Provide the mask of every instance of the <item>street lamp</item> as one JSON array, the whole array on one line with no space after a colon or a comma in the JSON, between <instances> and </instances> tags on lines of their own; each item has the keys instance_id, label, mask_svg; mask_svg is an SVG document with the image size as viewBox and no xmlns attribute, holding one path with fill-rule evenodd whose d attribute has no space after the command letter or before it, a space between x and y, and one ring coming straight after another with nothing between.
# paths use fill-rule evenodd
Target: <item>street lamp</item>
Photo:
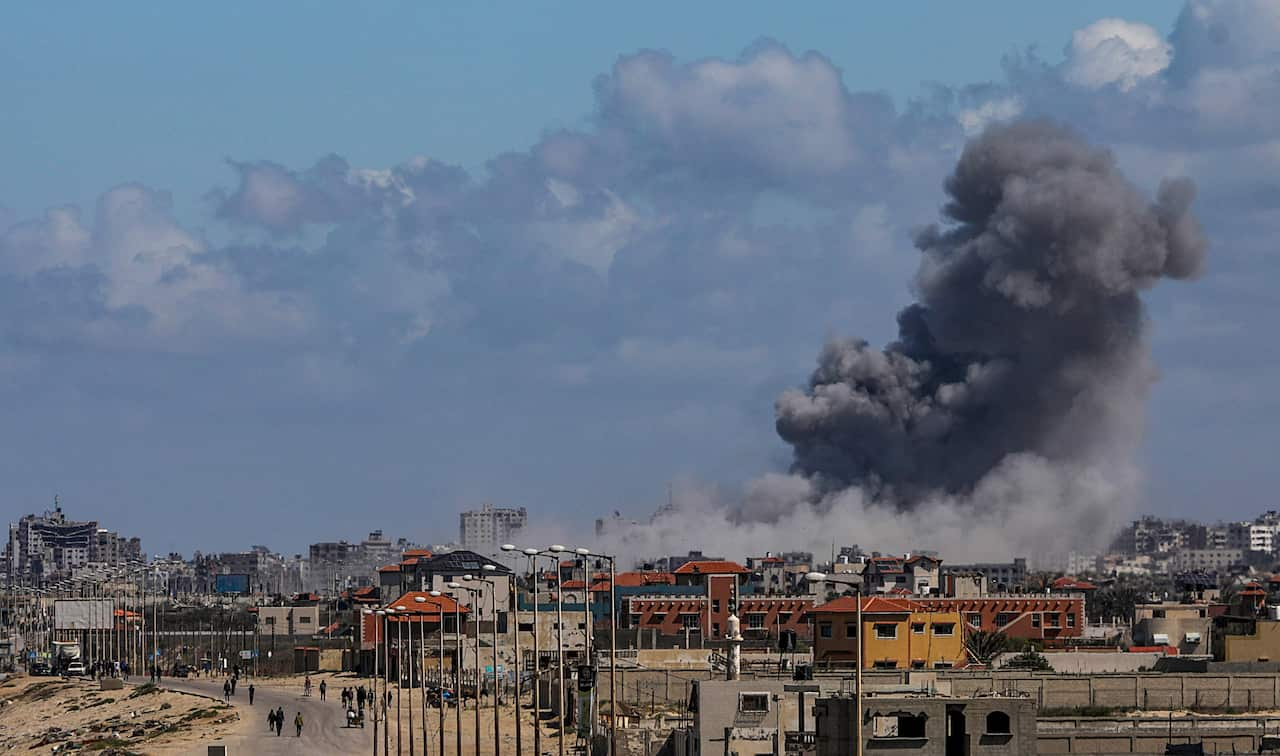
<instances>
[{"instance_id":1,"label":"street lamp","mask_svg":"<svg viewBox=\"0 0 1280 756\"><path fill-rule=\"evenodd\" d=\"M413 694L412 639L412 624L408 629L408 654L405 654L401 646L401 637L400 628L408 618L406 615L405 620L397 621L397 652L397 728L399 732L399 720L401 708L400 693L404 680L403 663L407 656L409 660L409 690L408 694L409 726L408 730L409 738L409 752L412 756L414 751L413 728ZM398 605L394 608L401 614L407 613L407 607L403 605ZM397 739L397 752L399 756L400 750L398 734Z\"/></svg>"},{"instance_id":2,"label":"street lamp","mask_svg":"<svg viewBox=\"0 0 1280 756\"><path fill-rule=\"evenodd\" d=\"M475 619L476 634L474 647L475 687L475 719L474 723L475 743L475 756L480 756L481 721L480 712L480 689L483 673L480 657L480 610L483 594L483 589L460 584L455 584L458 589L466 591L471 595L470 604L476 610ZM475 582L479 580L476 576L469 574L463 576L463 580L470 582ZM495 749L500 746L495 742Z\"/></svg>"},{"instance_id":3,"label":"street lamp","mask_svg":"<svg viewBox=\"0 0 1280 756\"><path fill-rule=\"evenodd\" d=\"M456 737L457 755L462 756L462 707L463 699L462 690L463 678L462 674L463 662L465 656L462 644L464 629L458 619L457 609L455 611L455 628L457 640L455 652L455 675L456 687L455 691L456 707ZM477 756L479 752L479 714L478 687L477 685L476 708L476 738L475 749ZM449 582L446 586L455 591L471 590L457 582ZM478 618L477 621L477 668L478 666ZM457 603L457 592L452 596ZM469 575L463 579L471 579Z\"/></svg>"},{"instance_id":4,"label":"street lamp","mask_svg":"<svg viewBox=\"0 0 1280 756\"><path fill-rule=\"evenodd\" d=\"M815 571L806 574L806 579L811 583L820 583L829 581L854 588L856 603L857 644L858 648L856 664L856 688L855 737L856 747L855 756L863 756L863 695L862 672L864 653L864 628L862 618L862 580L860 576L853 576L856 580L840 580L831 575Z\"/></svg>"},{"instance_id":5,"label":"street lamp","mask_svg":"<svg viewBox=\"0 0 1280 756\"><path fill-rule=\"evenodd\" d=\"M390 724L389 716L390 678L390 651L389 634L390 624L395 613L393 607L388 607L383 610L384 621L383 619L384 630L383 634L384 642L383 677L383 695L379 702L382 709L384 725L383 731L384 751L384 756L389 756L389 748L390 740L389 736ZM397 741L399 737L399 721L397 717Z\"/></svg>"},{"instance_id":6,"label":"street lamp","mask_svg":"<svg viewBox=\"0 0 1280 756\"><path fill-rule=\"evenodd\" d=\"M425 617L420 617L419 626L419 649L418 654L414 661L418 670L418 678L421 689L420 701L422 706L421 717L422 740L424 755L429 751L427 737L427 699L425 683L426 668L425 663L426 648L425 641ZM415 604L427 604L427 599L420 595L414 597ZM413 680L412 676L413 670L411 667L411 679L410 683L412 695Z\"/></svg>"},{"instance_id":7,"label":"street lamp","mask_svg":"<svg viewBox=\"0 0 1280 756\"><path fill-rule=\"evenodd\" d=\"M374 638L373 693L381 701L381 695L378 690L379 663L378 642L381 632L381 624L386 612L380 609L376 611L366 609L365 614L374 616ZM377 756L379 717L378 708L376 702L370 701L370 707L372 711L374 724L373 733L373 755Z\"/></svg>"},{"instance_id":8,"label":"street lamp","mask_svg":"<svg viewBox=\"0 0 1280 756\"><path fill-rule=\"evenodd\" d=\"M558 710L559 721L558 725L560 756L565 756L566 746L565 740L566 706L568 698L565 688L565 676L563 634L563 595L559 555L565 551L565 546L555 544L548 547L546 551L552 555L556 567L557 624Z\"/></svg>"},{"instance_id":9,"label":"street lamp","mask_svg":"<svg viewBox=\"0 0 1280 756\"><path fill-rule=\"evenodd\" d=\"M444 595L440 590L432 590L428 594L438 601L433 602L437 608L439 619L438 633L439 637L437 669L438 702L439 708L439 746L440 756L444 756L445 750L445 723L444 678L443 663L445 647L444 639L445 629L444 603L437 600ZM425 712L424 714L424 728L425 726ZM424 602L425 598L419 597Z\"/></svg>"},{"instance_id":10,"label":"street lamp","mask_svg":"<svg viewBox=\"0 0 1280 756\"><path fill-rule=\"evenodd\" d=\"M538 618L538 589L539 579L536 559L539 554L539 550L531 548L519 549L511 544L504 544L500 547L503 551L523 553L527 558L532 578L533 600L533 629L534 687L532 699L534 715L534 753L541 756L540 719L541 715L540 696L540 658ZM519 711L521 690L524 667L519 648L519 601L517 596L514 600L515 625L514 642L516 661L516 702L515 711L517 752L522 753L521 733L522 729L519 720Z\"/></svg>"},{"instance_id":11,"label":"street lamp","mask_svg":"<svg viewBox=\"0 0 1280 756\"><path fill-rule=\"evenodd\" d=\"M499 675L499 640L497 622L497 583L495 578L478 577L477 579L490 585L491 625L493 643L492 652L494 680L494 720L495 754L499 753L501 740L500 715L501 685ZM494 564L486 564L481 567L484 572L493 573L498 569ZM518 731L518 714L516 725Z\"/></svg>"},{"instance_id":12,"label":"street lamp","mask_svg":"<svg viewBox=\"0 0 1280 756\"><path fill-rule=\"evenodd\" d=\"M591 557L608 560L610 568L610 581L609 590L610 612L610 725L610 756L616 755L616 713L618 704L616 696L616 685L615 681L617 676L616 659L616 627L619 609L616 602L616 558L610 555L595 553L585 548L579 548L575 552L586 557Z\"/></svg>"}]
</instances>

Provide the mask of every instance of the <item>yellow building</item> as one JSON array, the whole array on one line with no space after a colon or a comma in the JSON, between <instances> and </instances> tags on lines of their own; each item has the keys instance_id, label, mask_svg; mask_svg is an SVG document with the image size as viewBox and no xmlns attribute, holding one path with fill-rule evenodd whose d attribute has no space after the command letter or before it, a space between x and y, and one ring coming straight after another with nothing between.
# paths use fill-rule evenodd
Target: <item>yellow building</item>
<instances>
[{"instance_id":1,"label":"yellow building","mask_svg":"<svg viewBox=\"0 0 1280 756\"><path fill-rule=\"evenodd\" d=\"M940 669L965 666L967 662L963 624L959 612L929 611L920 603L904 598L862 597L863 668L884 669ZM817 607L810 611L814 621L814 664L819 667L856 666L858 655L857 598L843 597Z\"/></svg>"}]
</instances>

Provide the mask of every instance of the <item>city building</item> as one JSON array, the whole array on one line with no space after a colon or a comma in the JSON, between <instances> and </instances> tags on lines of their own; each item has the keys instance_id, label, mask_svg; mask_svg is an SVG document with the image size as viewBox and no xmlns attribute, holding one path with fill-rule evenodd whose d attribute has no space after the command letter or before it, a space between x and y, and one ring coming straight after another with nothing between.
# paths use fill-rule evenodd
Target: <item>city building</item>
<instances>
[{"instance_id":1,"label":"city building","mask_svg":"<svg viewBox=\"0 0 1280 756\"><path fill-rule=\"evenodd\" d=\"M1084 636L1085 623L1084 596L1078 592L1068 595L999 595L969 598L942 597L913 599L928 611L957 613L961 618L967 630L979 630L987 632L999 632L1013 639L1034 640L1048 647L1061 647L1070 640Z\"/></svg>"},{"instance_id":2,"label":"city building","mask_svg":"<svg viewBox=\"0 0 1280 756\"><path fill-rule=\"evenodd\" d=\"M1223 605L1203 604L1187 604L1172 602L1140 604L1135 608L1135 620L1132 632L1133 642L1136 647L1174 648L1180 655L1208 655L1211 650L1210 630L1214 617L1223 614L1227 608Z\"/></svg>"},{"instance_id":3,"label":"city building","mask_svg":"<svg viewBox=\"0 0 1280 756\"><path fill-rule=\"evenodd\" d=\"M1168 562L1169 572L1176 573L1199 571L1226 574L1245 565L1245 549L1181 549L1172 554Z\"/></svg>"},{"instance_id":4,"label":"city building","mask_svg":"<svg viewBox=\"0 0 1280 756\"><path fill-rule=\"evenodd\" d=\"M1010 563L982 563L949 565L941 567L941 575L967 575L980 574L986 579L988 592L1001 593L1019 590L1024 587L1028 570L1026 558L1016 558Z\"/></svg>"},{"instance_id":5,"label":"city building","mask_svg":"<svg viewBox=\"0 0 1280 756\"><path fill-rule=\"evenodd\" d=\"M953 609L940 609L912 599L880 596L864 597L845 596L813 608L808 612L815 628L813 638L813 657L816 667L825 668L857 665L860 632L862 636L863 668L870 669L947 669L966 666L968 658L964 643L965 629L961 623L961 614ZM862 627L858 627L857 616L859 599L862 603Z\"/></svg>"},{"instance_id":6,"label":"city building","mask_svg":"<svg viewBox=\"0 0 1280 756\"><path fill-rule=\"evenodd\" d=\"M862 753L870 755L912 753L921 756L1034 756L1038 753L1036 701L1025 696L995 695L967 697L921 694L908 696L872 695L862 701ZM813 753L817 756L843 756L855 752L856 724L859 713L855 696L843 692L835 695L819 697L813 708L815 728Z\"/></svg>"},{"instance_id":7,"label":"city building","mask_svg":"<svg viewBox=\"0 0 1280 756\"><path fill-rule=\"evenodd\" d=\"M38 584L70 576L77 570L95 564L117 566L131 560L142 560L141 541L136 538L122 538L117 533L101 528L96 521L68 521L56 498L54 510L39 514L28 514L9 526L9 536L3 553L9 580Z\"/></svg>"},{"instance_id":8,"label":"city building","mask_svg":"<svg viewBox=\"0 0 1280 756\"><path fill-rule=\"evenodd\" d=\"M490 503L484 503L479 510L464 511L460 515L460 541L464 549L486 553L495 553L502 544L517 540L520 533L527 525L527 510L523 507L517 509L507 508L496 508Z\"/></svg>"}]
</instances>

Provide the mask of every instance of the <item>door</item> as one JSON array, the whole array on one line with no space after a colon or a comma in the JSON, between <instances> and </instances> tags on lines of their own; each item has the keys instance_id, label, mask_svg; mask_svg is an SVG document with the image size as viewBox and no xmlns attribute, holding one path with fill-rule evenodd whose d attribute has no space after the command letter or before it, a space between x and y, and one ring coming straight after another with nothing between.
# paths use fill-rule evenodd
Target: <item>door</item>
<instances>
[{"instance_id":1,"label":"door","mask_svg":"<svg viewBox=\"0 0 1280 756\"><path fill-rule=\"evenodd\" d=\"M966 728L966 718L962 706L952 705L947 707L946 722L945 756L968 756L968 738Z\"/></svg>"}]
</instances>

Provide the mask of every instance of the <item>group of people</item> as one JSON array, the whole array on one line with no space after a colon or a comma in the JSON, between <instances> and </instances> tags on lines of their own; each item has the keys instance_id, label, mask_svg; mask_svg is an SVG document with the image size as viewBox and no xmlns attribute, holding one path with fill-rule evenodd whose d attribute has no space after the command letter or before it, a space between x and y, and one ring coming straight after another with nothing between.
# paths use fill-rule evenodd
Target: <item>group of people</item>
<instances>
[{"instance_id":1,"label":"group of people","mask_svg":"<svg viewBox=\"0 0 1280 756\"><path fill-rule=\"evenodd\" d=\"M278 707L273 710L269 710L268 719L269 731L274 731L279 737L283 728L284 716L284 712L282 707ZM300 737L304 724L304 718L300 711L295 714L294 723L296 733L296 737Z\"/></svg>"},{"instance_id":2,"label":"group of people","mask_svg":"<svg viewBox=\"0 0 1280 756\"><path fill-rule=\"evenodd\" d=\"M354 706L358 706L358 710L362 713L365 706L366 701L371 699L371 694L365 686L350 688L343 688L341 692L341 703L345 709L350 709Z\"/></svg>"},{"instance_id":3,"label":"group of people","mask_svg":"<svg viewBox=\"0 0 1280 756\"><path fill-rule=\"evenodd\" d=\"M95 661L89 665L87 672L91 678L96 679L107 677L119 678L124 680L128 680L129 674L129 666L127 662L115 661Z\"/></svg>"}]
</instances>

